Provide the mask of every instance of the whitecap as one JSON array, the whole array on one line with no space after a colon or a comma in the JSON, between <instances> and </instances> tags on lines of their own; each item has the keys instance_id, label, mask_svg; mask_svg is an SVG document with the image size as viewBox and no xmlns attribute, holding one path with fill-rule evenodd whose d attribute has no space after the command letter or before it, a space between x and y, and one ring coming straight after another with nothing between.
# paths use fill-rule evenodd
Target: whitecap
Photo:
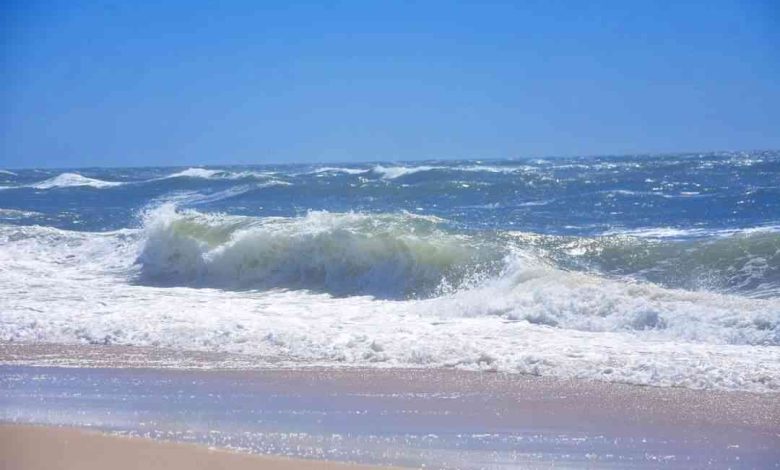
<instances>
[{"instance_id":1,"label":"whitecap","mask_svg":"<svg viewBox=\"0 0 780 470\"><path fill-rule=\"evenodd\" d=\"M210 169L195 167L168 175L161 179L180 178L190 178L216 180L219 179L233 180L246 179L264 179L273 177L277 172L265 171L233 171L218 169Z\"/></svg>"},{"instance_id":2,"label":"whitecap","mask_svg":"<svg viewBox=\"0 0 780 470\"><path fill-rule=\"evenodd\" d=\"M418 166L414 167L394 166L390 166L388 167L380 165L376 165L371 171L380 175L381 175L382 179L395 179L404 176L420 172L425 172L440 169L443 167L433 166Z\"/></svg>"},{"instance_id":3,"label":"whitecap","mask_svg":"<svg viewBox=\"0 0 780 470\"><path fill-rule=\"evenodd\" d=\"M99 189L118 186L124 184L123 182L115 182L86 177L76 173L67 172L29 186L36 189L66 188L71 187L91 187Z\"/></svg>"}]
</instances>

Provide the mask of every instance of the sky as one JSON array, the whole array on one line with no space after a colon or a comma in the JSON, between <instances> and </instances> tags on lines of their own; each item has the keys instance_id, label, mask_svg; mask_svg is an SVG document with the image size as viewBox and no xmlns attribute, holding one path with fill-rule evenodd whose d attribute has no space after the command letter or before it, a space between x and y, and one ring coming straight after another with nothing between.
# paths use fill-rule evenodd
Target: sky
<instances>
[{"instance_id":1,"label":"sky","mask_svg":"<svg viewBox=\"0 0 780 470\"><path fill-rule=\"evenodd\" d=\"M0 0L0 168L122 166L537 157L723 150L780 149L780 2L769 0L679 2L533 1L503 2L327 2L199 1L135 2Z\"/></svg>"}]
</instances>

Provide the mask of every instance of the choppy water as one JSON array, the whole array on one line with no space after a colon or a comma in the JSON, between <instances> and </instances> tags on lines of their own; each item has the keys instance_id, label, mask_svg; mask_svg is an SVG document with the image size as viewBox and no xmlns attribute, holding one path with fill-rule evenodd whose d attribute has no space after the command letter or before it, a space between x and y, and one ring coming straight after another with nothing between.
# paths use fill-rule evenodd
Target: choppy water
<instances>
[{"instance_id":1,"label":"choppy water","mask_svg":"<svg viewBox=\"0 0 780 470\"><path fill-rule=\"evenodd\" d=\"M776 391L780 381L780 152L528 160L228 167L41 170L0 171L0 339L10 341L108 343L256 354L258 360L314 364L476 368L658 385Z\"/></svg>"}]
</instances>

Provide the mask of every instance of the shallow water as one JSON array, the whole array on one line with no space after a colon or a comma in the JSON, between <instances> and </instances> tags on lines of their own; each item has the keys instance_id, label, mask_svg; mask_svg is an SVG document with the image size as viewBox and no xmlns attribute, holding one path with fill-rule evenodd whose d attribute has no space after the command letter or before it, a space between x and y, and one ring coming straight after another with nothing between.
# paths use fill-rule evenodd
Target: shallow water
<instances>
[{"instance_id":1,"label":"shallow water","mask_svg":"<svg viewBox=\"0 0 780 470\"><path fill-rule=\"evenodd\" d=\"M552 383L526 379L517 382L491 374L481 375L434 374L422 372L300 371L209 372L132 369L33 368L0 366L0 421L89 427L119 434L198 443L253 452L297 457L433 468L580 468L584 466L603 468L702 468L771 468L778 463L776 424L767 427L767 417L756 419L763 412L748 408L772 406L768 401L753 397L654 392L619 387ZM670 418L667 408L685 409L679 402L688 402L691 410Z\"/></svg>"}]
</instances>

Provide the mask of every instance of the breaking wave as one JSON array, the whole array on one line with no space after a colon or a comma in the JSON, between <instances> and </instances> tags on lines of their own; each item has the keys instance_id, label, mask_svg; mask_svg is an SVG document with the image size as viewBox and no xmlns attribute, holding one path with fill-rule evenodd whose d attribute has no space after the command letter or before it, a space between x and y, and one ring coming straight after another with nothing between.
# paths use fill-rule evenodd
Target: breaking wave
<instances>
[{"instance_id":1,"label":"breaking wave","mask_svg":"<svg viewBox=\"0 0 780 470\"><path fill-rule=\"evenodd\" d=\"M370 169L353 168L345 167L320 167L308 173L311 174L337 174L341 173L343 174L354 175L367 173L371 171Z\"/></svg>"},{"instance_id":2,"label":"breaking wave","mask_svg":"<svg viewBox=\"0 0 780 470\"><path fill-rule=\"evenodd\" d=\"M221 180L262 179L266 179L274 176L275 172L253 171L231 171L219 169L213 169L199 168L195 167L171 174L162 179L183 178L189 178L213 180Z\"/></svg>"},{"instance_id":3,"label":"breaking wave","mask_svg":"<svg viewBox=\"0 0 780 470\"><path fill-rule=\"evenodd\" d=\"M100 189L101 188L113 187L125 184L121 182L106 181L83 176L77 173L67 173L67 172L29 186L36 189L69 188L67 187L91 187Z\"/></svg>"},{"instance_id":4,"label":"breaking wave","mask_svg":"<svg viewBox=\"0 0 780 470\"><path fill-rule=\"evenodd\" d=\"M662 337L725 344L780 344L777 292L780 240L775 234L721 240L712 244L663 244L623 237L597 238L552 237L530 234L460 234L446 229L442 220L410 214L377 214L313 212L298 218L256 218L206 214L166 205L147 214L143 246L137 261L141 268L139 281L144 284L262 290L276 288L324 292L338 297L368 295L380 299L419 299L426 309L448 316L472 317L497 316L510 320L584 331L642 331ZM700 273L734 271L723 289L703 289L701 285L685 286ZM745 296L728 294L743 290L764 295Z\"/></svg>"},{"instance_id":5,"label":"breaking wave","mask_svg":"<svg viewBox=\"0 0 780 470\"><path fill-rule=\"evenodd\" d=\"M625 235L594 237L570 237L518 232L461 233L448 229L443 220L408 213L386 214L312 212L303 217L247 217L205 214L192 210L177 210L173 203L196 204L239 194L252 188L240 188L238 192L230 191L194 198L185 193L145 215L146 243L140 259L145 279L163 283L253 289L276 287L319 290L337 295L371 295L383 298L426 297L473 285L483 279L496 276L512 262L521 259L564 271L581 272L628 282L648 282L669 288L738 295L742 297L769 298L780 296L780 233L764 231L750 231L719 238L675 240L644 239Z\"/></svg>"},{"instance_id":6,"label":"breaking wave","mask_svg":"<svg viewBox=\"0 0 780 470\"><path fill-rule=\"evenodd\" d=\"M508 243L516 243L534 251L537 255L564 269L595 273L599 275L651 282L665 287L695 291L706 291L760 298L780 297L780 233L769 230L747 230L713 237L670 239L638 238L630 235L615 235L596 237L575 237L544 235L531 233L509 232L505 235Z\"/></svg>"},{"instance_id":7,"label":"breaking wave","mask_svg":"<svg viewBox=\"0 0 780 470\"><path fill-rule=\"evenodd\" d=\"M446 232L438 227L437 219L409 214L392 215L338 214L317 211L300 218L260 218L202 214L194 211L178 211L170 203L147 214L145 226L146 240L139 259L144 281L166 284L180 284L245 289L272 288L307 289L323 291L336 295L370 295L383 298L404 298L432 295L445 284L460 286L481 270L495 265L500 259L496 252L468 237Z\"/></svg>"},{"instance_id":8,"label":"breaking wave","mask_svg":"<svg viewBox=\"0 0 780 470\"><path fill-rule=\"evenodd\" d=\"M443 167L425 166L404 167L400 166L388 166L376 165L371 171L376 174L377 174L383 179L395 179L404 176L420 172L425 172L441 168Z\"/></svg>"},{"instance_id":9,"label":"breaking wave","mask_svg":"<svg viewBox=\"0 0 780 470\"><path fill-rule=\"evenodd\" d=\"M0 225L0 306L0 340L9 341L106 343L245 353L264 358L282 357L324 365L336 364L484 368L505 371L649 384L762 391L778 391L777 347L780 343L780 300L777 296L760 299L708 290L687 290L609 272L630 269L634 255L678 257L680 252L627 237L581 239L513 233L463 233L452 230L446 220L404 213L384 214L312 212L298 218L242 217L183 210L169 203L145 213L143 228L100 233L67 231L48 227ZM753 235L722 243L747 244L752 251L776 242ZM718 246L694 245L692 261Z\"/></svg>"},{"instance_id":10,"label":"breaking wave","mask_svg":"<svg viewBox=\"0 0 780 470\"><path fill-rule=\"evenodd\" d=\"M390 180L417 173L434 171L451 172L484 173L496 173L509 174L532 171L533 169L525 165L521 166L512 166L484 165L481 164L477 165L449 166L436 165L436 166L429 165L413 166L390 166L376 165L370 171L378 175L383 179ZM366 172L365 170L360 170L360 174Z\"/></svg>"}]
</instances>

